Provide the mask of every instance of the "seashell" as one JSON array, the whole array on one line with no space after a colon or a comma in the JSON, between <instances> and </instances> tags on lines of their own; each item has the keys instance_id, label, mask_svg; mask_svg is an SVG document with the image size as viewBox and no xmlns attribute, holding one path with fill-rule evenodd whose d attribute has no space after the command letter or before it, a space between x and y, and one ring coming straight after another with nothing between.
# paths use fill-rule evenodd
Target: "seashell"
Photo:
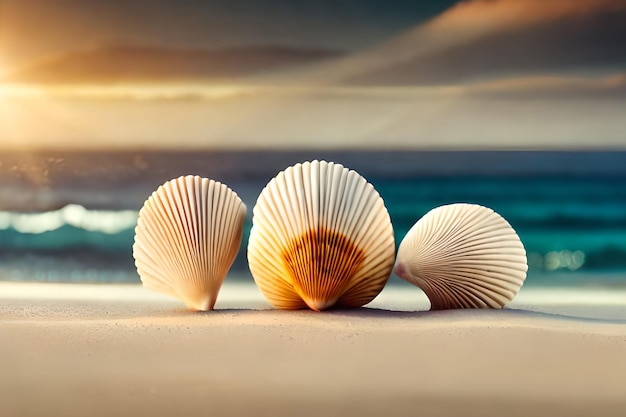
<instances>
[{"instance_id":1,"label":"seashell","mask_svg":"<svg viewBox=\"0 0 626 417\"><path fill-rule=\"evenodd\" d=\"M450 204L433 209L420 219L409 231L399 246L397 260L393 271L403 279L420 287L431 301L431 309L435 310L457 308L501 308L515 297L525 280L527 269L526 253L523 245L515 231L505 219L491 209L476 204Z\"/></svg>"},{"instance_id":2,"label":"seashell","mask_svg":"<svg viewBox=\"0 0 626 417\"><path fill-rule=\"evenodd\" d=\"M390 217L382 199L372 185L356 172L336 163L316 160L289 167L270 181L261 193L253 210L253 221L248 248L249 267L255 281L267 299L277 308L290 309L310 308L317 311L335 307L356 308L368 303L382 290L392 270L395 253L394 237Z\"/></svg>"},{"instance_id":3,"label":"seashell","mask_svg":"<svg viewBox=\"0 0 626 417\"><path fill-rule=\"evenodd\" d=\"M213 309L220 287L236 256L241 243L246 207L237 194L224 184L197 176L185 176L168 181L157 189L146 201L140 211L136 228L133 249L136 267L144 287L179 298L193 309L204 311Z\"/></svg>"}]
</instances>

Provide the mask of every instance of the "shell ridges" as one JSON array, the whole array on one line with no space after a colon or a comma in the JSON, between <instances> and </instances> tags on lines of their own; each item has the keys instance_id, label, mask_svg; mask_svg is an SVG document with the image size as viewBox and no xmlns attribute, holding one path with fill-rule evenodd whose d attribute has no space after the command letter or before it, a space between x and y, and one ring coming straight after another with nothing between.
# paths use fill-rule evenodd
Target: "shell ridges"
<instances>
[{"instance_id":1,"label":"shell ridges","mask_svg":"<svg viewBox=\"0 0 626 417\"><path fill-rule=\"evenodd\" d=\"M310 308L314 310L321 310L333 307L359 307L371 301L381 290L389 277L393 265L395 250L390 217L381 198L370 183L357 173L333 162L315 160L294 165L280 172L262 191L253 210L253 225L248 246L249 266L256 283L269 301L277 308L290 309Z\"/></svg>"},{"instance_id":2,"label":"shell ridges","mask_svg":"<svg viewBox=\"0 0 626 417\"><path fill-rule=\"evenodd\" d=\"M422 217L409 231L400 245L394 270L398 276L422 288L430 300L432 309L467 308L501 308L513 299L523 284L528 269L525 249L519 237L507 221L497 213L486 207L474 204L458 203L435 208Z\"/></svg>"},{"instance_id":3,"label":"shell ridges","mask_svg":"<svg viewBox=\"0 0 626 417\"><path fill-rule=\"evenodd\" d=\"M182 176L163 184L147 199L140 211L135 233L133 252L137 269L144 287L182 299L192 309L204 311L213 309L221 285L236 256L241 243L246 207L234 191L220 182L197 176Z\"/></svg>"}]
</instances>

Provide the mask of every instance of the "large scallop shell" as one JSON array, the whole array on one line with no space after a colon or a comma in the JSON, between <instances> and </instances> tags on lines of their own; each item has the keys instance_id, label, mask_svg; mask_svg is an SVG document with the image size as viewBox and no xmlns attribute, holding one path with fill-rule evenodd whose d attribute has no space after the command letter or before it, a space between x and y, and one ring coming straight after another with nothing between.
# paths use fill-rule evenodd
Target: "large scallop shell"
<instances>
[{"instance_id":1,"label":"large scallop shell","mask_svg":"<svg viewBox=\"0 0 626 417\"><path fill-rule=\"evenodd\" d=\"M277 308L290 309L310 308L317 311L334 307L359 307L371 301L383 288L392 270L395 252L393 231L389 215L380 196L371 184L356 172L333 162L314 161L295 165L279 173L262 191L253 210L253 221L248 248L248 258L250 270L258 286L269 301Z\"/></svg>"},{"instance_id":2,"label":"large scallop shell","mask_svg":"<svg viewBox=\"0 0 626 417\"><path fill-rule=\"evenodd\" d=\"M397 259L394 271L400 277L420 287L431 301L431 309L435 310L455 308L501 308L515 297L525 280L527 269L526 252L517 234L505 219L491 209L476 204L450 204L433 209L418 221L409 231L399 246Z\"/></svg>"},{"instance_id":3,"label":"large scallop shell","mask_svg":"<svg viewBox=\"0 0 626 417\"><path fill-rule=\"evenodd\" d=\"M139 213L133 250L136 266L144 287L182 299L190 308L203 311L213 309L221 285L237 254L241 241L246 207L237 194L224 184L197 176L184 176L167 182L161 186L147 199Z\"/></svg>"}]
</instances>

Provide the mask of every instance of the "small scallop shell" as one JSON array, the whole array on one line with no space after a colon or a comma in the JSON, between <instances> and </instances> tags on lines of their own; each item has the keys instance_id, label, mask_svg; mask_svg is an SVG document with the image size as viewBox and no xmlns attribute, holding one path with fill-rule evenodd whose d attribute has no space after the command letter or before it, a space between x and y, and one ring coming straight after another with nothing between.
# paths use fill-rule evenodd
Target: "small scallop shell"
<instances>
[{"instance_id":1,"label":"small scallop shell","mask_svg":"<svg viewBox=\"0 0 626 417\"><path fill-rule=\"evenodd\" d=\"M184 176L167 182L161 186L147 199L139 213L133 250L136 266L144 287L182 299L191 309L206 311L213 309L221 285L236 256L241 243L246 207L237 194L224 184L196 176Z\"/></svg>"},{"instance_id":2,"label":"small scallop shell","mask_svg":"<svg viewBox=\"0 0 626 417\"><path fill-rule=\"evenodd\" d=\"M433 209L418 221L409 231L399 246L397 260L394 270L396 274L407 281L420 287L431 301L431 309L435 310L455 308L501 308L515 297L525 280L527 269L526 252L517 234L505 219L491 209L476 204L450 204Z\"/></svg>"},{"instance_id":3,"label":"small scallop shell","mask_svg":"<svg viewBox=\"0 0 626 417\"><path fill-rule=\"evenodd\" d=\"M263 189L253 210L253 221L248 248L248 258L250 270L258 286L269 301L277 308L290 309L310 308L317 311L334 307L359 307L371 301L383 288L391 272L395 256L394 237L391 222L383 201L372 185L356 172L336 163L314 161L295 165L281 172Z\"/></svg>"}]
</instances>

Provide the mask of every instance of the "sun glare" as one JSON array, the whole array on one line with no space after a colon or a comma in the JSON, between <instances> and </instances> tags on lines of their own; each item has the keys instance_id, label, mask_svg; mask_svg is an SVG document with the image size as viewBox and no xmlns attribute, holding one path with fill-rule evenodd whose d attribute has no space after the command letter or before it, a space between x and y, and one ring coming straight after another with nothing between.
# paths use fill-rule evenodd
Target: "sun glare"
<instances>
[{"instance_id":1,"label":"sun glare","mask_svg":"<svg viewBox=\"0 0 626 417\"><path fill-rule=\"evenodd\" d=\"M4 79L7 73L6 68L3 64L2 60L0 60L0 101L1 101L5 98L6 94L6 88L5 84Z\"/></svg>"},{"instance_id":2,"label":"sun glare","mask_svg":"<svg viewBox=\"0 0 626 417\"><path fill-rule=\"evenodd\" d=\"M8 72L7 67L4 61L0 58L0 84L1 86L4 81L4 77L8 75Z\"/></svg>"}]
</instances>

